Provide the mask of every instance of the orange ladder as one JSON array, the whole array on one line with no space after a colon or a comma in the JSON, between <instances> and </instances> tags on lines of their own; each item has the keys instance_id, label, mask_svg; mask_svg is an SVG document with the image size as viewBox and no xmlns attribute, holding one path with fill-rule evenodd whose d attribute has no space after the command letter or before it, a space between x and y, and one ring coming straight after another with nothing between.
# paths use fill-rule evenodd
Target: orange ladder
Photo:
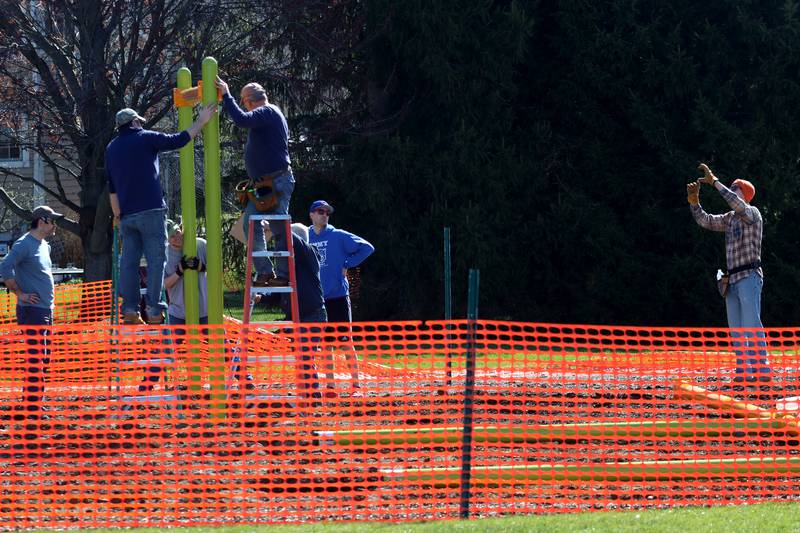
<instances>
[{"instance_id":1,"label":"orange ladder","mask_svg":"<svg viewBox=\"0 0 800 533\"><path fill-rule=\"evenodd\" d=\"M245 293L246 299L243 306L243 324L287 324L299 322L299 307L297 295L297 289L294 252L291 227L291 215L251 215L248 222L247 235L247 262L245 274ZM285 287L253 287L252 279L253 257L288 258L289 286ZM255 294L269 294L272 293L288 293L290 297L291 321L271 321L253 322L251 318L254 298ZM287 251L266 250L262 251L253 251L254 224L272 220L284 220L284 230L286 234Z\"/></svg>"}]
</instances>

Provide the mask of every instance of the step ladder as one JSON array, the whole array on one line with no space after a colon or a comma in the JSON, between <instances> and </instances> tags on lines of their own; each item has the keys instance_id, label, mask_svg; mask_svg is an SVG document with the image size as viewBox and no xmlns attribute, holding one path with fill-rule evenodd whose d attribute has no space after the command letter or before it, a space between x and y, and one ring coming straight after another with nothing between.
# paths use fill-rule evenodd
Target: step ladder
<instances>
[{"instance_id":1,"label":"step ladder","mask_svg":"<svg viewBox=\"0 0 800 533\"><path fill-rule=\"evenodd\" d=\"M247 237L247 261L245 275L245 294L247 298L243 306L243 324L260 324L275 325L299 323L299 306L298 302L294 251L291 227L291 215L251 215L248 220ZM288 287L254 287L252 281L253 257L288 258L289 283ZM274 293L289 293L291 314L291 321L265 321L253 322L251 318L254 305L254 298L256 294L270 294ZM284 223L284 230L286 234L287 251L266 250L262 251L253 251L254 229L254 224L260 224L264 221L275 221L281 219Z\"/></svg>"},{"instance_id":2,"label":"step ladder","mask_svg":"<svg viewBox=\"0 0 800 533\"><path fill-rule=\"evenodd\" d=\"M247 258L245 274L245 294L247 299L243 306L243 324L260 324L270 326L276 326L299 323L299 310L294 250L290 215L276 215L251 215L248 220L247 235ZM285 287L253 287L253 257L287 258L288 263L289 285ZM290 299L291 320L273 321L252 321L255 294L263 295L276 293L288 294ZM264 221L277 221L283 221L283 228L286 235L286 243L287 251L266 250L262 251L253 251L254 232L255 224L260 224ZM251 355L244 358L234 357L231 375L241 383L246 371L246 367L253 363L277 363L282 364L293 363L295 359L292 355L277 356L271 355ZM293 401L298 399L295 395L276 394L272 393L264 394L247 393L246 397L247 401ZM246 332L243 339L244 344L248 342L249 336ZM245 349L244 354L249 350Z\"/></svg>"}]
</instances>

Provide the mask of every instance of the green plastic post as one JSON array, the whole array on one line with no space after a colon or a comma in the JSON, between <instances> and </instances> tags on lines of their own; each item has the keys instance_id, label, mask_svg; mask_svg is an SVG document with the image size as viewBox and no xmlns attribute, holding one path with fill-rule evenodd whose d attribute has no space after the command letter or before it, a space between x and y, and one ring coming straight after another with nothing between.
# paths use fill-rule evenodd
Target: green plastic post
<instances>
[{"instance_id":1,"label":"green plastic post","mask_svg":"<svg viewBox=\"0 0 800 533\"><path fill-rule=\"evenodd\" d=\"M221 179L220 174L219 117L216 113L203 129L205 180L205 210L207 245L208 318L209 324L223 324L222 249ZM217 90L215 85L218 69L216 60L212 57L206 57L202 63L203 94L202 101L204 105L217 104Z\"/></svg>"},{"instance_id":2,"label":"green plastic post","mask_svg":"<svg viewBox=\"0 0 800 533\"><path fill-rule=\"evenodd\" d=\"M208 324L223 325L222 245L221 181L220 170L219 121L219 115L215 114L203 129L205 181L205 210L207 245ZM215 399L223 401L216 406L220 410L219 417L224 418L225 398L225 368L223 338L224 330L220 328L209 328L211 360L210 368L211 386ZM202 72L203 88L202 101L204 105L217 104L217 92L215 81L218 71L217 61L211 57L205 57L202 63Z\"/></svg>"},{"instance_id":3,"label":"green plastic post","mask_svg":"<svg viewBox=\"0 0 800 533\"><path fill-rule=\"evenodd\" d=\"M190 238L197 235L195 180L194 149L194 142L191 141L179 151L181 187L181 210L184 233L183 253L188 256L195 256L197 252L196 238ZM198 272L187 269L184 273L184 296L185 316L187 324L199 324L199 303ZM199 358L194 357L190 370L190 389L196 392L202 390L202 369ZM188 107L178 107L178 126L181 131L188 129L193 122L192 109ZM177 72L177 88L186 90L192 86L191 72L188 68L184 67ZM190 344L196 344L197 340L191 339ZM189 330L196 335L198 330ZM197 349L193 347L192 352L197 353Z\"/></svg>"},{"instance_id":4,"label":"green plastic post","mask_svg":"<svg viewBox=\"0 0 800 533\"><path fill-rule=\"evenodd\" d=\"M184 233L183 254L190 257L197 255L196 234L197 236L194 160L194 142L190 141L187 145L180 149L179 154L181 189L181 210ZM198 272L194 270L185 270L184 275L184 300L186 324L199 324L199 303ZM193 121L192 107L178 107L178 131L188 130L191 126ZM177 72L177 89L191 89L191 73L188 68L184 67Z\"/></svg>"}]
</instances>

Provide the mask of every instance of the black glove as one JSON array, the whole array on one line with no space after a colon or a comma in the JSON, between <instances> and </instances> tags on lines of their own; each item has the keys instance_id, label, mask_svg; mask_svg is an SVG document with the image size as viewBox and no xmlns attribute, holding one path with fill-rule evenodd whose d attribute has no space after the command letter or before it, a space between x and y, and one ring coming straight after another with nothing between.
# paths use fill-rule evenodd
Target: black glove
<instances>
[{"instance_id":1,"label":"black glove","mask_svg":"<svg viewBox=\"0 0 800 533\"><path fill-rule=\"evenodd\" d=\"M206 272L206 266L197 256L188 257L184 255L181 260L181 265L184 270L189 269L196 270L200 272Z\"/></svg>"}]
</instances>

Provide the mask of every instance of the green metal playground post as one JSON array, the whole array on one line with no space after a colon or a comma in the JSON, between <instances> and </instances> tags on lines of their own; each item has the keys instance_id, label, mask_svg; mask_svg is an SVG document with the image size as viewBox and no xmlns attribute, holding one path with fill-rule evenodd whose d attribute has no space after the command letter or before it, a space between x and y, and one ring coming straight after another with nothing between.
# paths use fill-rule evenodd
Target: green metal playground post
<instances>
[{"instance_id":1,"label":"green metal playground post","mask_svg":"<svg viewBox=\"0 0 800 533\"><path fill-rule=\"evenodd\" d=\"M190 141L187 145L179 150L179 162L181 185L181 211L184 234L183 253L188 256L197 256L197 245L196 238L190 238L197 235L195 177L194 142ZM199 272L189 269L184 272L184 299L186 324L199 324L199 291L198 282ZM191 127L193 119L192 106L184 104L178 107L178 127L181 132ZM190 385L192 390L197 391L202 389L201 380L201 368L199 364L199 359L194 358L190 374ZM177 87L180 91L192 88L191 72L188 68L183 67L178 70L177 77ZM195 334L197 330L189 330ZM197 342L194 338L191 342Z\"/></svg>"},{"instance_id":2,"label":"green metal playground post","mask_svg":"<svg viewBox=\"0 0 800 533\"><path fill-rule=\"evenodd\" d=\"M219 124L219 117L216 113L203 128L205 183L205 210L207 245L208 312L209 324L223 324L222 252L222 229ZM215 82L218 70L216 59L207 56L202 63L202 77L203 81L202 98L203 105L216 104L218 100Z\"/></svg>"},{"instance_id":3,"label":"green metal playground post","mask_svg":"<svg viewBox=\"0 0 800 533\"><path fill-rule=\"evenodd\" d=\"M220 173L219 116L215 114L205 126L203 132L205 183L205 212L207 247L208 325L223 325L222 248L221 178ZM218 405L219 410L224 409L225 389L224 330L210 327L209 331L212 356L209 367L211 378L211 390L218 394L211 394L224 402ZM217 61L212 57L205 57L202 63L202 101L204 105L218 104L218 93L215 83L218 71ZM224 417L224 411L219 416Z\"/></svg>"},{"instance_id":4,"label":"green metal playground post","mask_svg":"<svg viewBox=\"0 0 800 533\"><path fill-rule=\"evenodd\" d=\"M190 142L179 150L179 160L181 191L181 205L182 223L185 237L183 241L183 253L189 257L197 256L197 245L196 238L197 232L194 157L194 141ZM198 271L189 269L184 272L184 300L186 324L199 324L199 304ZM178 108L178 127L179 131L187 130L191 127L193 119L192 108L187 106L182 106ZM188 68L184 67L177 72L177 89L191 89L191 73Z\"/></svg>"}]
</instances>

